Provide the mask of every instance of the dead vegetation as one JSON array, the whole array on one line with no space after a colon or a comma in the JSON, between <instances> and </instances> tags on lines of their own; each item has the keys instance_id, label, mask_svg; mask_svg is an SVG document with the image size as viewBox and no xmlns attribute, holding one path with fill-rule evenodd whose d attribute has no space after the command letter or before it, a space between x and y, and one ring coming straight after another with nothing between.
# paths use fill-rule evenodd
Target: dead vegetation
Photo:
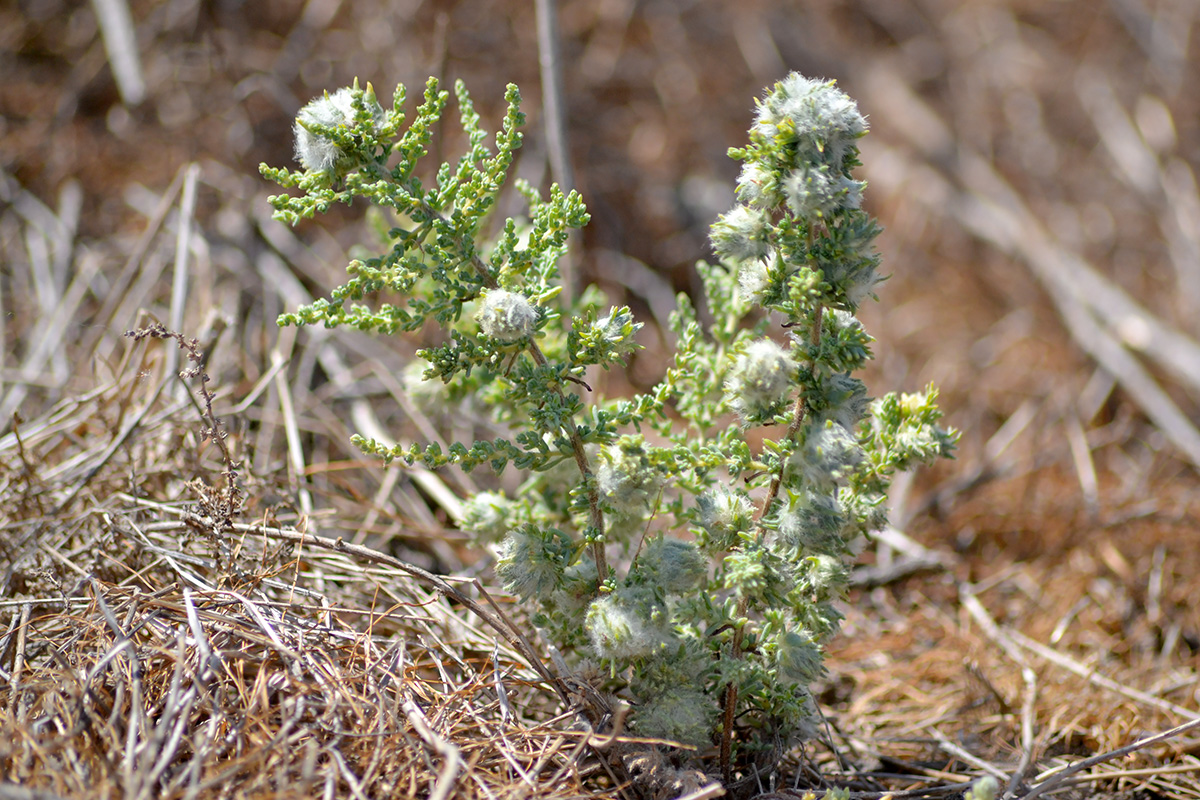
<instances>
[{"instance_id":1,"label":"dead vegetation","mask_svg":"<svg viewBox=\"0 0 1200 800\"><path fill-rule=\"evenodd\" d=\"M668 765L608 758L622 746L588 729L589 683L564 676L518 625L521 611L485 591L488 569L453 528L461 498L489 476L386 470L347 447L352 430L383 439L464 438L480 423L468 413L427 413L402 388L405 357L418 345L334 332L277 330L274 319L332 284L363 227L358 207L293 232L270 220L256 163L290 160L290 117L308 97L354 78L419 86L427 74L465 78L492 125L506 81L524 87L531 127L518 172L537 183L547 180L532 5L500 2L202 4L173 0L133 2L143 100L113 79L94 8L48 1L0 7L0 169L0 798L635 797L623 768L659 773L662 791L717 791ZM660 324L674 289L687 289L708 221L726 207L735 168L723 151L742 140L751 97L790 68L837 78L872 119L863 159L891 278L867 324L879 340L877 382L913 389L935 379L964 442L958 462L899 488L890 529L865 555L821 697L830 739L786 756L775 796L838 784L864 794L949 796L990 772L1012 796L1116 794L1146 799L1200 797L1200 739L1189 729L1110 758L1086 761L1190 722L1200 708L1197 519L1200 257L1200 97L1188 41L1200 15L1190 2L867 2L694 4L572 1L561 5L567 105L577 181L593 212L580 263L583 274ZM662 341L653 337L624 380L644 385L661 369ZM132 341L121 334L159 322L183 339ZM452 130L436 146L454 153Z\"/></svg>"}]
</instances>

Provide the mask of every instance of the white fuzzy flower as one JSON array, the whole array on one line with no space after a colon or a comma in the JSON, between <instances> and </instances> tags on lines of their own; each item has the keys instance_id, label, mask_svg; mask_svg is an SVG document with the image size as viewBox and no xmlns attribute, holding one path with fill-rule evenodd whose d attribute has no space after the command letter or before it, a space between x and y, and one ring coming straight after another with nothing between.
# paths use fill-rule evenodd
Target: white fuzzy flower
<instances>
[{"instance_id":1,"label":"white fuzzy flower","mask_svg":"<svg viewBox=\"0 0 1200 800\"><path fill-rule=\"evenodd\" d=\"M711 226L710 237L714 249L719 256L738 262L766 257L770 249L769 235L771 228L770 221L765 212L739 205L722 216Z\"/></svg>"},{"instance_id":2,"label":"white fuzzy flower","mask_svg":"<svg viewBox=\"0 0 1200 800\"><path fill-rule=\"evenodd\" d=\"M650 590L627 589L620 592L606 595L591 604L586 615L586 629L596 654L602 658L613 660L647 657L666 650L673 637L667 609L654 601Z\"/></svg>"},{"instance_id":3,"label":"white fuzzy flower","mask_svg":"<svg viewBox=\"0 0 1200 800\"><path fill-rule=\"evenodd\" d=\"M331 138L311 132L303 123L333 128L353 125L355 117L352 89L345 87L330 94L314 99L300 110L294 127L296 156L304 168L311 171L332 172L346 155ZM377 102L368 100L364 97L376 127L382 124L384 110Z\"/></svg>"},{"instance_id":4,"label":"white fuzzy flower","mask_svg":"<svg viewBox=\"0 0 1200 800\"><path fill-rule=\"evenodd\" d=\"M635 718L636 732L644 736L649 736L702 746L711 744L712 728L717 709L712 697L697 687L682 685L667 690L649 699L639 708Z\"/></svg>"},{"instance_id":5,"label":"white fuzzy flower","mask_svg":"<svg viewBox=\"0 0 1200 800\"><path fill-rule=\"evenodd\" d=\"M807 685L825 673L821 648L807 631L786 631L778 640L776 656L781 676L795 683Z\"/></svg>"},{"instance_id":6,"label":"white fuzzy flower","mask_svg":"<svg viewBox=\"0 0 1200 800\"><path fill-rule=\"evenodd\" d=\"M484 334L503 343L511 343L530 336L534 333L539 316L537 308L523 295L500 289L486 291L483 296L476 318Z\"/></svg>"},{"instance_id":7,"label":"white fuzzy flower","mask_svg":"<svg viewBox=\"0 0 1200 800\"><path fill-rule=\"evenodd\" d=\"M839 554L844 548L841 532L845 519L837 499L831 493L805 491L790 498L787 510L779 516L775 540L778 547L806 554Z\"/></svg>"},{"instance_id":8,"label":"white fuzzy flower","mask_svg":"<svg viewBox=\"0 0 1200 800\"><path fill-rule=\"evenodd\" d=\"M875 297L874 289L885 280L886 276L879 275L873 268L862 271L855 282L846 289L847 300L856 308L869 297Z\"/></svg>"},{"instance_id":9,"label":"white fuzzy flower","mask_svg":"<svg viewBox=\"0 0 1200 800\"><path fill-rule=\"evenodd\" d=\"M602 499L619 521L642 520L649 511L661 488L663 476L651 463L641 442L635 437L626 437L600 451L599 455L600 463L596 473L597 489Z\"/></svg>"},{"instance_id":10,"label":"white fuzzy flower","mask_svg":"<svg viewBox=\"0 0 1200 800\"><path fill-rule=\"evenodd\" d=\"M743 262L738 273L739 288L745 297L757 303L761 303L772 285L770 270L771 266L769 261L765 259L757 259Z\"/></svg>"},{"instance_id":11,"label":"white fuzzy flower","mask_svg":"<svg viewBox=\"0 0 1200 800\"><path fill-rule=\"evenodd\" d=\"M815 166L805 165L794 170L784 181L784 191L790 209L798 218L824 217L840 209L856 209L860 207L864 182L852 180L835 173L826 165Z\"/></svg>"},{"instance_id":12,"label":"white fuzzy flower","mask_svg":"<svg viewBox=\"0 0 1200 800\"><path fill-rule=\"evenodd\" d=\"M856 140L867 132L867 123L852 99L836 87L835 82L809 79L797 73L793 73L779 83L760 105L756 125L758 130L776 135L778 131L791 129L797 158L796 165L803 163L825 163L838 170L842 168L845 157Z\"/></svg>"},{"instance_id":13,"label":"white fuzzy flower","mask_svg":"<svg viewBox=\"0 0 1200 800\"><path fill-rule=\"evenodd\" d=\"M631 311L626 307L620 309L613 307L609 314L596 320L592 327L599 333L606 344L611 348L612 352L622 357L627 356L639 348L634 336L643 327L643 323L635 322Z\"/></svg>"},{"instance_id":14,"label":"white fuzzy flower","mask_svg":"<svg viewBox=\"0 0 1200 800\"><path fill-rule=\"evenodd\" d=\"M571 547L564 534L556 530L545 530L527 524L509 532L500 547L495 570L508 591L524 599L536 598L541 599L548 598L561 585L565 568L570 556Z\"/></svg>"},{"instance_id":15,"label":"white fuzzy flower","mask_svg":"<svg viewBox=\"0 0 1200 800\"><path fill-rule=\"evenodd\" d=\"M864 456L863 449L854 436L841 424L834 419L814 420L808 432L803 446L792 454L792 466L800 472L810 486L822 490L827 490L844 483L850 473L862 463Z\"/></svg>"},{"instance_id":16,"label":"white fuzzy flower","mask_svg":"<svg viewBox=\"0 0 1200 800\"><path fill-rule=\"evenodd\" d=\"M694 543L675 539L663 538L651 540L639 556L636 563L637 572L647 585L672 594L684 593L699 586L707 575L708 563Z\"/></svg>"},{"instance_id":17,"label":"white fuzzy flower","mask_svg":"<svg viewBox=\"0 0 1200 800\"><path fill-rule=\"evenodd\" d=\"M722 484L697 497L697 502L704 531L705 546L713 550L731 550L739 540L738 534L752 529L754 510L749 498L744 492L738 492Z\"/></svg>"},{"instance_id":18,"label":"white fuzzy flower","mask_svg":"<svg viewBox=\"0 0 1200 800\"><path fill-rule=\"evenodd\" d=\"M739 201L754 208L768 210L777 207L782 200L775 175L765 166L756 162L748 162L743 168L737 180L736 195Z\"/></svg>"},{"instance_id":19,"label":"white fuzzy flower","mask_svg":"<svg viewBox=\"0 0 1200 800\"><path fill-rule=\"evenodd\" d=\"M514 503L501 492L484 491L473 496L463 507L462 529L471 533L483 541L497 541L512 528L515 517Z\"/></svg>"},{"instance_id":20,"label":"white fuzzy flower","mask_svg":"<svg viewBox=\"0 0 1200 800\"><path fill-rule=\"evenodd\" d=\"M777 412L787 400L796 368L796 363L780 345L768 338L751 343L736 360L725 386L725 394L728 403L741 417L745 424L761 423Z\"/></svg>"}]
</instances>

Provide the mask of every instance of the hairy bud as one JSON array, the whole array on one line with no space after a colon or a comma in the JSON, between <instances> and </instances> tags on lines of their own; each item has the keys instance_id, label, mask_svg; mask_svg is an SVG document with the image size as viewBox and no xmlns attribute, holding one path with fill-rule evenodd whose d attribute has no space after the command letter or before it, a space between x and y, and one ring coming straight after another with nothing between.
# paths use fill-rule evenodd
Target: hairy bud
<instances>
[{"instance_id":1,"label":"hairy bud","mask_svg":"<svg viewBox=\"0 0 1200 800\"><path fill-rule=\"evenodd\" d=\"M535 331L539 316L537 309L525 296L508 290L495 289L486 292L483 296L476 318L483 333L500 342L508 344L531 336Z\"/></svg>"},{"instance_id":2,"label":"hairy bud","mask_svg":"<svg viewBox=\"0 0 1200 800\"><path fill-rule=\"evenodd\" d=\"M330 172L343 165L348 155L329 134L316 131L315 127L334 128L347 128L355 125L355 113L352 88L344 87L331 94L326 94L309 102L298 114L294 125L296 157L305 169L316 172ZM363 102L376 128L381 124L384 111L372 95L364 95Z\"/></svg>"}]
</instances>

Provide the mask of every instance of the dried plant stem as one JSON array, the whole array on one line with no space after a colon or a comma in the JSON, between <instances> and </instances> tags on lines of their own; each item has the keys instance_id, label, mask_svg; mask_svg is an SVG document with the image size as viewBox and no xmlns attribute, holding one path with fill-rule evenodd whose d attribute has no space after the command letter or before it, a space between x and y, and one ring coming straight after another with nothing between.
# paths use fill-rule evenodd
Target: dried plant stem
<instances>
[{"instance_id":1,"label":"dried plant stem","mask_svg":"<svg viewBox=\"0 0 1200 800\"><path fill-rule=\"evenodd\" d=\"M1126 746L1119 748L1084 759L1069 766L1040 783L1023 796L1022 800L1031 800L1051 790L1060 784L1068 777L1098 764L1117 759L1129 754L1195 729L1200 728L1200 716L1164 732L1141 739Z\"/></svg>"},{"instance_id":2,"label":"dried plant stem","mask_svg":"<svg viewBox=\"0 0 1200 800\"><path fill-rule=\"evenodd\" d=\"M571 705L567 690L560 676L554 675L538 656L532 645L523 633L513 625L507 625L472 597L466 594L444 578L413 565L367 547L346 542L340 537L333 539L286 528L276 528L257 525L234 524L232 528L235 532L253 534L343 553L402 571L466 607L496 631L525 658L531 667L536 670L559 695L564 704Z\"/></svg>"},{"instance_id":3,"label":"dried plant stem","mask_svg":"<svg viewBox=\"0 0 1200 800\"><path fill-rule=\"evenodd\" d=\"M565 193L575 188L569 148L565 92L563 85L561 46L558 25L557 0L536 0L538 46L547 147L552 175ZM578 290L577 268L569 251L563 263L562 278L564 296L569 301L574 299Z\"/></svg>"}]
</instances>

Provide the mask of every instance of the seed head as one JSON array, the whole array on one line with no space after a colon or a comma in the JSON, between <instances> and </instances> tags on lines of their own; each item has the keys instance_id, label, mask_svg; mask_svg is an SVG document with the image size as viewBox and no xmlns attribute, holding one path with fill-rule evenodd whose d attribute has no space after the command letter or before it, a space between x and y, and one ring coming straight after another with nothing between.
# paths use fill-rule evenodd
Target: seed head
<instances>
[{"instance_id":1,"label":"seed head","mask_svg":"<svg viewBox=\"0 0 1200 800\"><path fill-rule=\"evenodd\" d=\"M476 318L484 334L505 344L512 343L531 336L535 331L539 316L537 308L523 295L502 289L496 289L485 292Z\"/></svg>"},{"instance_id":2,"label":"seed head","mask_svg":"<svg viewBox=\"0 0 1200 800\"><path fill-rule=\"evenodd\" d=\"M326 94L309 102L298 114L294 127L296 156L305 169L314 172L331 172L341 165L347 155L332 138L312 131L308 126L321 126L329 128L354 126L356 114L353 103L353 90L347 86L331 94ZM371 115L376 129L382 124L384 111L371 94L363 95L363 101Z\"/></svg>"},{"instance_id":3,"label":"seed head","mask_svg":"<svg viewBox=\"0 0 1200 800\"><path fill-rule=\"evenodd\" d=\"M796 363L780 345L769 339L761 339L750 344L736 360L726 382L725 391L727 402L739 415L745 425L761 424L777 413L786 402L796 369Z\"/></svg>"}]
</instances>

